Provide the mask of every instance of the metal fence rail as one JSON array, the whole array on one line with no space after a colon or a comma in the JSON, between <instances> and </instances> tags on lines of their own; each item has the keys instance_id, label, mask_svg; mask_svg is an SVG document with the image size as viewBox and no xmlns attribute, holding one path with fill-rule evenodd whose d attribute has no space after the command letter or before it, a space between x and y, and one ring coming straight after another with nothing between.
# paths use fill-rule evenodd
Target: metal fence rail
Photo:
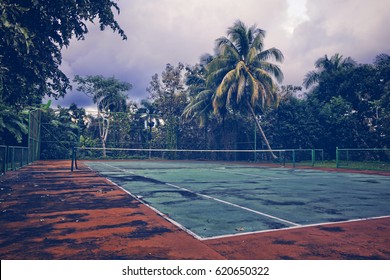
<instances>
[{"instance_id":1,"label":"metal fence rail","mask_svg":"<svg viewBox=\"0 0 390 280\"><path fill-rule=\"evenodd\" d=\"M28 147L16 146L8 146L0 145L0 175L4 174L8 171L16 170L30 163L29 158L29 151Z\"/></svg>"},{"instance_id":2,"label":"metal fence rail","mask_svg":"<svg viewBox=\"0 0 390 280\"><path fill-rule=\"evenodd\" d=\"M336 167L341 168L343 167L357 169L366 169L381 170L390 171L390 149L386 148L336 148Z\"/></svg>"}]
</instances>

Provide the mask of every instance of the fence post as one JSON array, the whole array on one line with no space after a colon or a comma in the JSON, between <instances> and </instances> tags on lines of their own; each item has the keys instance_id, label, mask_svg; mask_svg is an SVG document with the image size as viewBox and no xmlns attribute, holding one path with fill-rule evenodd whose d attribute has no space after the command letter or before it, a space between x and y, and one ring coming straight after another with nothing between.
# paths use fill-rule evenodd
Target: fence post
<instances>
[{"instance_id":1,"label":"fence post","mask_svg":"<svg viewBox=\"0 0 390 280\"><path fill-rule=\"evenodd\" d=\"M4 158L5 156L4 161L4 175L8 170L7 171L8 167L8 148L9 147L5 146L5 151L4 155L5 153Z\"/></svg>"},{"instance_id":2,"label":"fence post","mask_svg":"<svg viewBox=\"0 0 390 280\"><path fill-rule=\"evenodd\" d=\"M72 147L72 151L71 162L71 172L75 171L74 170L75 156L75 147Z\"/></svg>"},{"instance_id":3,"label":"fence post","mask_svg":"<svg viewBox=\"0 0 390 280\"><path fill-rule=\"evenodd\" d=\"M313 149L311 150L312 162L312 167L314 167L315 163L315 149Z\"/></svg>"},{"instance_id":4,"label":"fence post","mask_svg":"<svg viewBox=\"0 0 390 280\"><path fill-rule=\"evenodd\" d=\"M295 149L292 150L292 154L293 168L297 167L296 166L296 158Z\"/></svg>"}]
</instances>

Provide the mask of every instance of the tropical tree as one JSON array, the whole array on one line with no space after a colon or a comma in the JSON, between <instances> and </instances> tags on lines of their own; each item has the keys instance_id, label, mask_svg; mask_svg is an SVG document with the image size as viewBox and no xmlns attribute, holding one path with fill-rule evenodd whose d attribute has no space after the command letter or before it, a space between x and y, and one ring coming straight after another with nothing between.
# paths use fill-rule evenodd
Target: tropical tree
<instances>
[{"instance_id":1,"label":"tropical tree","mask_svg":"<svg viewBox=\"0 0 390 280\"><path fill-rule=\"evenodd\" d=\"M28 126L27 119L28 114L19 114L10 106L4 104L0 102L0 145L8 145L15 144L15 139L17 143L21 143L23 139L23 135L27 134L28 130Z\"/></svg>"},{"instance_id":2,"label":"tropical tree","mask_svg":"<svg viewBox=\"0 0 390 280\"><path fill-rule=\"evenodd\" d=\"M41 141L40 145L41 159L65 159L70 157L71 153L71 147L78 143L80 136L83 131L85 112L84 108L79 108L74 103L68 108L59 106L55 109L48 107L41 109Z\"/></svg>"},{"instance_id":3,"label":"tropical tree","mask_svg":"<svg viewBox=\"0 0 390 280\"><path fill-rule=\"evenodd\" d=\"M119 13L119 8L115 1L103 0L90 1L86 0L57 1L43 0L0 0L0 7L0 116L0 128L1 138L6 138L6 142L13 145L26 135L26 129L22 123L24 108L39 107L44 96L50 96L56 98L63 97L71 87L69 79L60 68L62 61L61 51L63 47L68 47L72 39L83 40L88 30L87 22L94 22L98 24L101 30L108 28L119 33L122 39L126 39L126 35L114 18L115 13Z\"/></svg>"},{"instance_id":4,"label":"tropical tree","mask_svg":"<svg viewBox=\"0 0 390 280\"><path fill-rule=\"evenodd\" d=\"M162 133L161 137L165 137L166 148L177 150L181 127L181 116L184 109L187 105L188 99L186 94L183 76L183 72L185 68L181 62L176 67L168 63L161 75L161 80L157 74L153 75L150 85L147 89L153 104L158 110L163 124L160 131ZM161 138L160 144L164 141Z\"/></svg>"},{"instance_id":5,"label":"tropical tree","mask_svg":"<svg viewBox=\"0 0 390 280\"><path fill-rule=\"evenodd\" d=\"M100 137L102 144L104 158L106 155L106 145L108 136L110 129L110 122L112 118L112 113L118 112L122 112L126 110L127 96L126 92L132 88L132 85L126 82L122 82L113 77L107 78L99 75L97 76L88 76L85 78L75 75L74 81L78 83L77 90L83 92L92 98L97 107Z\"/></svg>"},{"instance_id":6,"label":"tropical tree","mask_svg":"<svg viewBox=\"0 0 390 280\"><path fill-rule=\"evenodd\" d=\"M189 66L187 67L186 84L187 85L190 99L190 103L186 107L183 112L183 117L187 119L199 119L199 123L200 127L207 127L207 123L209 118L213 112L212 101L215 95L215 88L209 87L207 84L207 72L206 65L213 60L213 56L209 54L206 54L201 57L201 62L193 67Z\"/></svg>"},{"instance_id":7,"label":"tropical tree","mask_svg":"<svg viewBox=\"0 0 390 280\"><path fill-rule=\"evenodd\" d=\"M264 45L265 31L258 28L254 25L248 28L243 22L237 20L232 27L228 28L227 37L222 37L216 40L216 47L217 53L215 57L207 66L208 75L207 78L207 85L212 88L215 85L216 91L213 97L213 105L214 111L217 115L223 110L228 110L236 111L243 107L251 114L264 140L268 149L271 150L269 142L261 126L257 112L277 103L278 99L276 91L277 87L275 81L281 82L283 78L283 74L279 66L269 61L271 58L277 62L282 62L284 58L282 53L279 49L273 48L264 50ZM277 157L271 152L273 157Z\"/></svg>"},{"instance_id":8,"label":"tropical tree","mask_svg":"<svg viewBox=\"0 0 390 280\"><path fill-rule=\"evenodd\" d=\"M320 82L321 76L326 75L336 75L338 72L355 67L358 64L351 57L343 58L343 56L337 53L329 59L327 55L323 57L318 59L315 63L315 68L317 69L311 71L306 74L303 82L303 86L307 89L312 86L316 85Z\"/></svg>"},{"instance_id":9,"label":"tropical tree","mask_svg":"<svg viewBox=\"0 0 390 280\"><path fill-rule=\"evenodd\" d=\"M0 91L0 95L6 104L13 104L19 107L40 104L42 97L46 95L57 97L64 96L70 87L69 78L61 71L60 66L62 61L61 48L69 46L72 38L83 40L88 30L86 22L98 21L101 31L108 27L119 33L122 38L126 40L126 35L114 18L115 11L119 13L119 8L115 1L101 0L92 1L86 0L59 1L41 0L27 0L23 1L11 0L1 0L0 5L0 55Z\"/></svg>"},{"instance_id":10,"label":"tropical tree","mask_svg":"<svg viewBox=\"0 0 390 280\"><path fill-rule=\"evenodd\" d=\"M159 113L154 103L147 99L143 99L142 101L141 99L141 108L138 109L138 113L140 114L140 119L144 121L144 127L146 127L148 131L147 132L147 140L150 148L150 146L152 138L152 131L153 127L158 126L160 122L159 119Z\"/></svg>"}]
</instances>

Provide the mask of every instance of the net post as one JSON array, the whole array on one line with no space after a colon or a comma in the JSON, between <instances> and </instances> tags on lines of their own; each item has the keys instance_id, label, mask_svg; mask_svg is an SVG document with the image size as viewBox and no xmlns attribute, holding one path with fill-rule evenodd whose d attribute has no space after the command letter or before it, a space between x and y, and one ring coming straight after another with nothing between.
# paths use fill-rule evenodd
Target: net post
<instances>
[{"instance_id":1,"label":"net post","mask_svg":"<svg viewBox=\"0 0 390 280\"><path fill-rule=\"evenodd\" d=\"M29 111L28 116L28 145L27 143L28 147L28 156L27 154L28 160L28 165L31 161L32 163L31 156L32 151L31 136L31 111Z\"/></svg>"},{"instance_id":2,"label":"net post","mask_svg":"<svg viewBox=\"0 0 390 280\"><path fill-rule=\"evenodd\" d=\"M76 147L74 147L76 146L72 147L72 153L71 168L71 172L73 172L75 168L76 170L78 169L76 155Z\"/></svg>"},{"instance_id":3,"label":"net post","mask_svg":"<svg viewBox=\"0 0 390 280\"><path fill-rule=\"evenodd\" d=\"M8 168L8 146L5 146L5 151L4 166L4 174L9 170L7 170Z\"/></svg>"},{"instance_id":4,"label":"net post","mask_svg":"<svg viewBox=\"0 0 390 280\"><path fill-rule=\"evenodd\" d=\"M12 146L12 151L11 166L11 170L14 170L12 171L16 170L15 163L15 147Z\"/></svg>"},{"instance_id":5,"label":"net post","mask_svg":"<svg viewBox=\"0 0 390 280\"><path fill-rule=\"evenodd\" d=\"M20 148L21 154L20 162L20 166L23 167L24 165L23 166L24 152L24 148Z\"/></svg>"},{"instance_id":6,"label":"net post","mask_svg":"<svg viewBox=\"0 0 390 280\"><path fill-rule=\"evenodd\" d=\"M71 164L71 170L69 171L73 172L74 170L74 146L72 149Z\"/></svg>"},{"instance_id":7,"label":"net post","mask_svg":"<svg viewBox=\"0 0 390 280\"><path fill-rule=\"evenodd\" d=\"M340 148L336 147L336 168L339 168L339 149Z\"/></svg>"},{"instance_id":8,"label":"net post","mask_svg":"<svg viewBox=\"0 0 390 280\"><path fill-rule=\"evenodd\" d=\"M78 148L74 147L74 155L75 169L78 170L77 155L77 149Z\"/></svg>"}]
</instances>

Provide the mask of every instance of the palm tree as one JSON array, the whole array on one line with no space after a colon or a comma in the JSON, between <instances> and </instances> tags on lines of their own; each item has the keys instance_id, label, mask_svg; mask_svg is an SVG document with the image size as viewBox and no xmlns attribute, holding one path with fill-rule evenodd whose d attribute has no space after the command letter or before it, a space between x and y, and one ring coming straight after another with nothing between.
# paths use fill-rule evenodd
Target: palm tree
<instances>
[{"instance_id":1,"label":"palm tree","mask_svg":"<svg viewBox=\"0 0 390 280\"><path fill-rule=\"evenodd\" d=\"M148 130L147 134L148 134L147 138L148 140L149 148L151 148L152 132L153 127L159 126L160 123L159 112L157 108L154 103L147 99L143 99L142 101L141 99L141 106L143 106L137 110L140 114L140 119L143 120Z\"/></svg>"},{"instance_id":2,"label":"palm tree","mask_svg":"<svg viewBox=\"0 0 390 280\"><path fill-rule=\"evenodd\" d=\"M279 66L268 61L273 58L276 62L282 62L284 58L282 52L275 48L264 50L263 42L265 35L265 31L258 28L254 25L248 28L240 21L236 21L232 27L228 28L227 37L222 37L216 40L216 47L217 55L207 66L208 75L207 80L207 86L216 87L215 95L213 97L213 105L214 111L217 115L222 110L226 110L230 109L234 111L244 106L251 114L269 150L272 150L268 140L260 124L256 111L260 109L264 110L266 107L277 103L276 84L274 80L281 82L283 78L283 74ZM271 156L276 157L271 151Z\"/></svg>"},{"instance_id":3,"label":"palm tree","mask_svg":"<svg viewBox=\"0 0 390 280\"><path fill-rule=\"evenodd\" d=\"M337 53L329 59L327 55L319 59L315 62L315 66L316 70L311 71L306 74L303 82L303 86L307 89L312 86L317 85L320 80L321 75L325 73L332 74L336 73L338 71L348 69L356 66L358 64L351 57L343 58L343 56Z\"/></svg>"},{"instance_id":4,"label":"palm tree","mask_svg":"<svg viewBox=\"0 0 390 280\"><path fill-rule=\"evenodd\" d=\"M100 137L102 142L103 154L104 158L106 155L106 144L110 128L110 122L113 112L122 112L126 110L127 95L124 92L131 90L132 85L126 82L122 82L113 77L107 78L100 76L87 76L85 79L76 74L74 81L78 83L77 90L83 92L92 98L94 103L97 105Z\"/></svg>"},{"instance_id":5,"label":"palm tree","mask_svg":"<svg viewBox=\"0 0 390 280\"><path fill-rule=\"evenodd\" d=\"M208 87L206 83L207 74L206 65L212 61L213 57L211 54L206 54L201 57L201 63L191 68L187 68L186 86L188 86L188 90L190 94L190 103L186 107L183 112L182 117L189 119L199 118L200 122L200 127L204 127L207 126L207 122L209 117L213 111L212 101L215 93L215 88Z\"/></svg>"}]
</instances>

